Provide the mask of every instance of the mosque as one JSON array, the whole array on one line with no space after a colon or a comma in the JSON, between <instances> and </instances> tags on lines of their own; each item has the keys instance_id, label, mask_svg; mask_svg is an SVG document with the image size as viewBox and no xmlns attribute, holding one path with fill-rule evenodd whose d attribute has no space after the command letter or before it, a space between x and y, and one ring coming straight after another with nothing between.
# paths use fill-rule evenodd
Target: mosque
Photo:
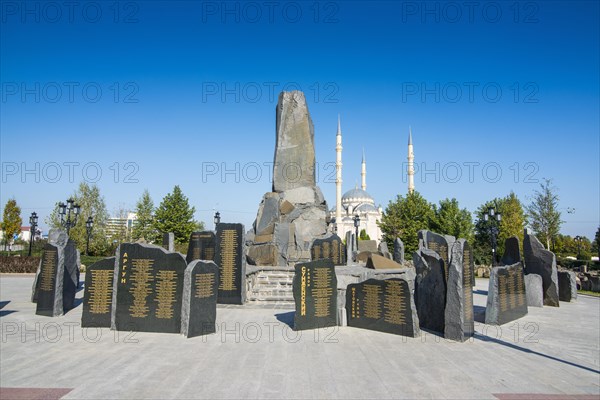
<instances>
[{"instance_id":1,"label":"mosque","mask_svg":"<svg viewBox=\"0 0 600 400\"><path fill-rule=\"evenodd\" d=\"M361 188L357 186L342 195L342 136L340 119L338 115L338 123L336 139L336 205L329 213L332 229L339 237L344 238L347 231L354 232L356 231L354 223L357 216L359 220L359 224L358 228L359 234L363 229L367 233L371 240L376 240L378 244L383 239L381 230L378 224L381 221L383 210L381 206L376 206L374 198L366 191L366 159L363 151L361 167ZM414 157L412 141L412 134L409 127L408 154L408 192L414 191Z\"/></svg>"}]
</instances>

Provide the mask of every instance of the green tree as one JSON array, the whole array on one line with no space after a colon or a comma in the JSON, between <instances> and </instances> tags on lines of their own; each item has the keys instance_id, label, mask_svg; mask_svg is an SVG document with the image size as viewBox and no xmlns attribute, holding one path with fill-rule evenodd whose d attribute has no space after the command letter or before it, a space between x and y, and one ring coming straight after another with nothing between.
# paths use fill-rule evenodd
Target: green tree
<instances>
[{"instance_id":1,"label":"green tree","mask_svg":"<svg viewBox=\"0 0 600 400\"><path fill-rule=\"evenodd\" d=\"M134 223L132 237L134 241L143 238L149 241L156 237L153 220L154 204L147 189L146 189L139 200L137 201L135 211L136 215L136 219Z\"/></svg>"},{"instance_id":2,"label":"green tree","mask_svg":"<svg viewBox=\"0 0 600 400\"><path fill-rule=\"evenodd\" d=\"M478 264L492 264L491 228L497 226L495 221L491 220L486 221L484 217L490 207L492 207L496 210L499 210L499 205L503 200L500 198L496 198L481 204L475 212L475 227L474 256L475 262ZM503 253L504 243L497 242L497 251L500 255Z\"/></svg>"},{"instance_id":3,"label":"green tree","mask_svg":"<svg viewBox=\"0 0 600 400\"><path fill-rule=\"evenodd\" d=\"M106 232L106 227L108 219L108 214L104 198L100 193L100 190L96 184L91 185L86 182L81 182L78 187L77 191L71 196L76 204L80 204L81 210L76 225L70 229L70 238L75 241L78 248L82 253L85 252L87 238L86 223L87 219L91 216L94 222L93 229L91 233L89 249L90 255L103 256L111 255L114 249L114 245L110 242ZM52 212L46 219L46 223L52 228L62 228L58 207L58 201L55 208Z\"/></svg>"},{"instance_id":4,"label":"green tree","mask_svg":"<svg viewBox=\"0 0 600 400\"><path fill-rule=\"evenodd\" d=\"M595 235L595 239L593 243L592 244L592 252L594 252L599 258L600 260L600 227L598 227L598 228Z\"/></svg>"},{"instance_id":5,"label":"green tree","mask_svg":"<svg viewBox=\"0 0 600 400\"><path fill-rule=\"evenodd\" d=\"M465 238L467 241L472 242L473 234L473 225L471 213L466 208L460 209L458 201L454 198L452 199L444 199L439 202L439 207L434 204L434 212L435 216L432 221L430 228L433 231L437 233L455 236L457 238Z\"/></svg>"},{"instance_id":6,"label":"green tree","mask_svg":"<svg viewBox=\"0 0 600 400\"><path fill-rule=\"evenodd\" d=\"M3 220L1 224L1 228L3 232L4 237L5 247L13 241L13 237L21 232L22 219L21 218L21 210L14 198L8 200L4 208L3 216Z\"/></svg>"},{"instance_id":7,"label":"green tree","mask_svg":"<svg viewBox=\"0 0 600 400\"><path fill-rule=\"evenodd\" d=\"M498 210L501 214L500 229L498 241L503 252L505 240L512 236L518 236L521 248L522 248L524 237L524 230L526 223L526 216L520 201L513 191L507 196L499 201L498 202ZM504 252L500 253L500 257Z\"/></svg>"},{"instance_id":8,"label":"green tree","mask_svg":"<svg viewBox=\"0 0 600 400\"><path fill-rule=\"evenodd\" d=\"M179 186L175 185L173 192L166 195L156 210L154 215L153 226L158 235L154 239L158 241L162 240L162 234L168 232L173 232L175 236L175 243L184 243L188 241L191 233L195 230L197 223L193 218L195 207L190 207L187 197L182 192Z\"/></svg>"},{"instance_id":9,"label":"green tree","mask_svg":"<svg viewBox=\"0 0 600 400\"><path fill-rule=\"evenodd\" d=\"M410 193L405 197L398 195L395 201L390 201L382 216L382 219L379 225L389 248L393 248L393 242L397 236L405 243L405 251L409 254L417 250L418 246L417 232L422 229L429 229L431 223L434 216L433 206L416 191Z\"/></svg>"},{"instance_id":10,"label":"green tree","mask_svg":"<svg viewBox=\"0 0 600 400\"><path fill-rule=\"evenodd\" d=\"M550 245L554 238L559 233L562 222L561 218L561 214L558 208L559 197L556 193L556 189L552 184L552 180L545 179L541 185L541 190L535 192L532 202L527 208L527 212L530 225L536 235L541 241L546 243L547 249L550 249Z\"/></svg>"},{"instance_id":11,"label":"green tree","mask_svg":"<svg viewBox=\"0 0 600 400\"><path fill-rule=\"evenodd\" d=\"M370 240L370 236L367 233L365 229L362 229L360 232L359 236L359 240Z\"/></svg>"}]
</instances>

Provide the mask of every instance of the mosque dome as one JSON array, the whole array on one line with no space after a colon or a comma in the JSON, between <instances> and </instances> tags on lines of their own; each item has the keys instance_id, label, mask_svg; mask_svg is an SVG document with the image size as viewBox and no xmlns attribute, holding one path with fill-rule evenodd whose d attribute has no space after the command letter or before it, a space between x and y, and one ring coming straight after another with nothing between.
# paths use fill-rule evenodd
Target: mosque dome
<instances>
[{"instance_id":1,"label":"mosque dome","mask_svg":"<svg viewBox=\"0 0 600 400\"><path fill-rule=\"evenodd\" d=\"M356 205L365 203L374 206L375 202L372 196L368 194L365 190L359 188L355 188L346 192L342 197L342 203L345 209L347 205Z\"/></svg>"}]
</instances>

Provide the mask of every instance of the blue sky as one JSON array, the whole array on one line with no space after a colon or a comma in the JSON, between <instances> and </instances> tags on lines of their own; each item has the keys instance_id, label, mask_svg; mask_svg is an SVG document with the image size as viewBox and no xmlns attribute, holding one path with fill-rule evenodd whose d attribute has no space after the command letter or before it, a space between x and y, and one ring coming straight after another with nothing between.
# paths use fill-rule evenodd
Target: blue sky
<instances>
[{"instance_id":1,"label":"blue sky","mask_svg":"<svg viewBox=\"0 0 600 400\"><path fill-rule=\"evenodd\" d=\"M83 179L99 184L110 212L133 206L146 187L157 204L178 183L196 208L196 218L211 224L213 209L219 209L225 222L253 223L261 196L272 187L269 179L275 141L275 104L280 90L298 88L305 92L315 128L319 183L330 206L335 202L333 167L337 114L341 114L343 135L344 192L360 182L360 162L363 146L367 157L367 189L383 207L398 194L406 194L405 162L408 127L412 127L417 167L416 187L431 203L452 196L471 211L487 200L514 192L527 204L542 178L551 178L559 192L564 234L593 236L600 219L600 159L599 2L478 2L471 8L463 2L210 2L175 1L81 2L72 9L60 2L2 2L1 6L0 53L0 154L2 165L1 208L13 196L22 207L24 222L33 210L45 218L56 201L65 200Z\"/></svg>"}]
</instances>

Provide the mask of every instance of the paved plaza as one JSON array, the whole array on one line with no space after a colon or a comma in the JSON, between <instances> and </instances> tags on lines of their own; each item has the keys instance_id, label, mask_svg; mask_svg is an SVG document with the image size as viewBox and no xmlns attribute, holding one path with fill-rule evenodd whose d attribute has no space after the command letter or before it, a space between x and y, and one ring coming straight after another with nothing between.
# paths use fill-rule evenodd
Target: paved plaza
<instances>
[{"instance_id":1,"label":"paved plaza","mask_svg":"<svg viewBox=\"0 0 600 400\"><path fill-rule=\"evenodd\" d=\"M2 331L0 358L0 398L93 399L126 398L134 399L195 398L374 398L460 398L487 399L545 398L598 399L600 395L600 299L581 295L575 303L560 303L560 308L530 308L526 317L499 327L483 325L488 280L478 279L474 292L476 335L465 344L448 341L424 330L418 339L347 327L295 332L290 328L293 318L293 305L283 304L264 306L217 306L217 334L189 339L174 334L113 332L108 329L81 328L81 304L62 317L50 318L35 315L35 304L30 302L33 275L0 275L0 319ZM77 295L78 303L83 296L81 289Z\"/></svg>"}]
</instances>

